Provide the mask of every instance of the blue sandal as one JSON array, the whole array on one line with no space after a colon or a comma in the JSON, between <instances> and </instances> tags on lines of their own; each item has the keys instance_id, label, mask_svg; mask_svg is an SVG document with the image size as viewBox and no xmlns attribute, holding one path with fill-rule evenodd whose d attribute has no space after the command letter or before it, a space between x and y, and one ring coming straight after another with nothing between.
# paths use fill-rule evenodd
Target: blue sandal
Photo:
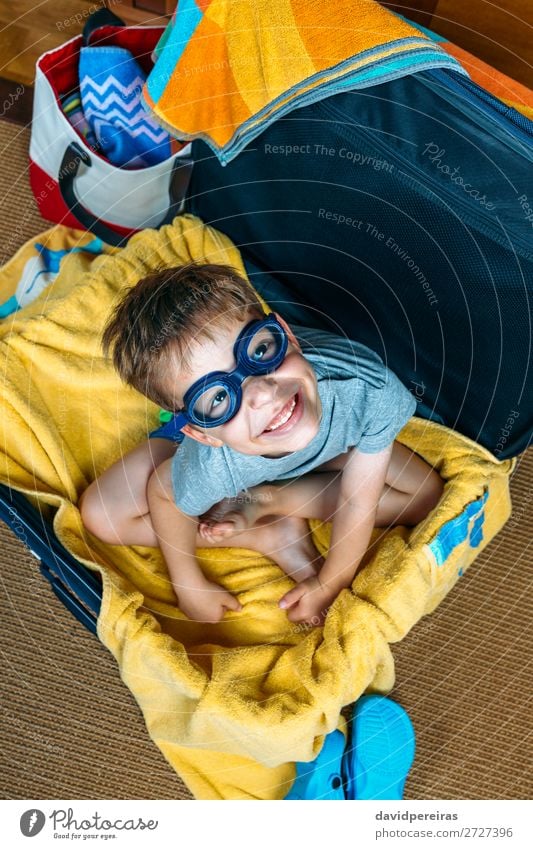
<instances>
[{"instance_id":1,"label":"blue sandal","mask_svg":"<svg viewBox=\"0 0 533 849\"><path fill-rule=\"evenodd\" d=\"M414 759L415 749L415 733L408 715L400 705L385 697L377 695L368 695L360 698L353 707L351 739L342 760L342 769L346 799L356 799L397 800L402 799L405 782Z\"/></svg>"},{"instance_id":2,"label":"blue sandal","mask_svg":"<svg viewBox=\"0 0 533 849\"><path fill-rule=\"evenodd\" d=\"M341 767L346 741L344 734L340 730L335 730L326 736L321 751L315 760L311 762L296 762L296 778L292 787L285 800L345 800Z\"/></svg>"}]
</instances>

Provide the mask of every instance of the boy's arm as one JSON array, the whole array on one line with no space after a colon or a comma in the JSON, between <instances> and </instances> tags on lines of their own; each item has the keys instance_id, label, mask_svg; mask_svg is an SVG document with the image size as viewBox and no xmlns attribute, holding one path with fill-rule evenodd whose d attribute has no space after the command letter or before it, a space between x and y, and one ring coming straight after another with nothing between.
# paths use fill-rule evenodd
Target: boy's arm
<instances>
[{"instance_id":1,"label":"boy's arm","mask_svg":"<svg viewBox=\"0 0 533 849\"><path fill-rule=\"evenodd\" d=\"M187 515L180 511L174 502L171 479L171 458L156 469L148 482L147 494L151 520L160 545L181 610L191 619L207 622L219 622L227 610L240 610L241 606L235 597L218 585L208 580L200 568L195 555L198 518Z\"/></svg>"},{"instance_id":2,"label":"boy's arm","mask_svg":"<svg viewBox=\"0 0 533 849\"><path fill-rule=\"evenodd\" d=\"M379 500L383 491L392 450L392 444L381 452L374 454L364 454L352 449L343 468L338 502L333 522L330 546L327 558L316 578L308 579L299 584L281 599L280 606L291 609L288 614L290 621L309 621L324 617L326 610L342 589L350 586L357 572L362 558L368 547L374 525Z\"/></svg>"}]
</instances>

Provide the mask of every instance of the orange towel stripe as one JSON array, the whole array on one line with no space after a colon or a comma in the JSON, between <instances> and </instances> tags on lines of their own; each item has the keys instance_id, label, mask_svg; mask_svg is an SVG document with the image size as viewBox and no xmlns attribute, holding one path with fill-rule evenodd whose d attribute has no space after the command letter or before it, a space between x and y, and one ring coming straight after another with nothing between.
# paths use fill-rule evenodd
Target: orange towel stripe
<instances>
[{"instance_id":1,"label":"orange towel stripe","mask_svg":"<svg viewBox=\"0 0 533 849\"><path fill-rule=\"evenodd\" d=\"M533 92L525 86L509 77L453 43L447 42L442 45L449 54L455 57L468 72L472 80L495 96L505 102L513 101L513 107L529 116L533 107Z\"/></svg>"}]
</instances>

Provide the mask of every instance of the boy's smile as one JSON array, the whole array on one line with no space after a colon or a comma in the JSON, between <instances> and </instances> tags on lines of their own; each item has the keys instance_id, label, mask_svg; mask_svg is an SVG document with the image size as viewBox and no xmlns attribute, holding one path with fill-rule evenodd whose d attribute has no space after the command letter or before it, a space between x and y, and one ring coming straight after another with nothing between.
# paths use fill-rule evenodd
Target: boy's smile
<instances>
[{"instance_id":1,"label":"boy's smile","mask_svg":"<svg viewBox=\"0 0 533 849\"><path fill-rule=\"evenodd\" d=\"M188 424L182 429L187 435L203 443L218 447L224 444L244 454L278 457L304 448L318 432L321 416L321 407L314 370L301 353L296 339L284 321L277 316L289 338L286 356L277 369L269 374L248 376L242 384L242 403L237 413L226 423L215 427L203 428ZM187 390L198 380L214 370L230 372L235 366L233 349L238 336L250 320L248 316L242 320L237 319L226 326L216 327L217 342L207 338L191 343L191 370L186 373L180 371L180 366L177 361L172 386L175 397L181 401Z\"/></svg>"}]
</instances>

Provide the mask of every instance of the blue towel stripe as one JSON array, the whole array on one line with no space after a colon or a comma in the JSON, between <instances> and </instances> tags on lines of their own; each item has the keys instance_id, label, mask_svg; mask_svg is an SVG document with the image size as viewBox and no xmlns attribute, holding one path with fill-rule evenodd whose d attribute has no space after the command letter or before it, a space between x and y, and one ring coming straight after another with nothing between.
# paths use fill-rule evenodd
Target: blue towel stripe
<instances>
[{"instance_id":1,"label":"blue towel stripe","mask_svg":"<svg viewBox=\"0 0 533 849\"><path fill-rule=\"evenodd\" d=\"M488 489L481 498L474 502L470 503L460 515L444 524L439 532L429 545L431 551L438 566L442 566L454 549L468 539L470 545L474 548L479 546L483 539L483 526L485 518L484 507L488 497Z\"/></svg>"},{"instance_id":2,"label":"blue towel stripe","mask_svg":"<svg viewBox=\"0 0 533 849\"><path fill-rule=\"evenodd\" d=\"M177 9L176 19L171 33L168 38L164 49L159 57L155 66L148 78L147 89L151 99L157 104L163 92L196 29L203 17L203 13L194 0L180 0Z\"/></svg>"}]
</instances>

